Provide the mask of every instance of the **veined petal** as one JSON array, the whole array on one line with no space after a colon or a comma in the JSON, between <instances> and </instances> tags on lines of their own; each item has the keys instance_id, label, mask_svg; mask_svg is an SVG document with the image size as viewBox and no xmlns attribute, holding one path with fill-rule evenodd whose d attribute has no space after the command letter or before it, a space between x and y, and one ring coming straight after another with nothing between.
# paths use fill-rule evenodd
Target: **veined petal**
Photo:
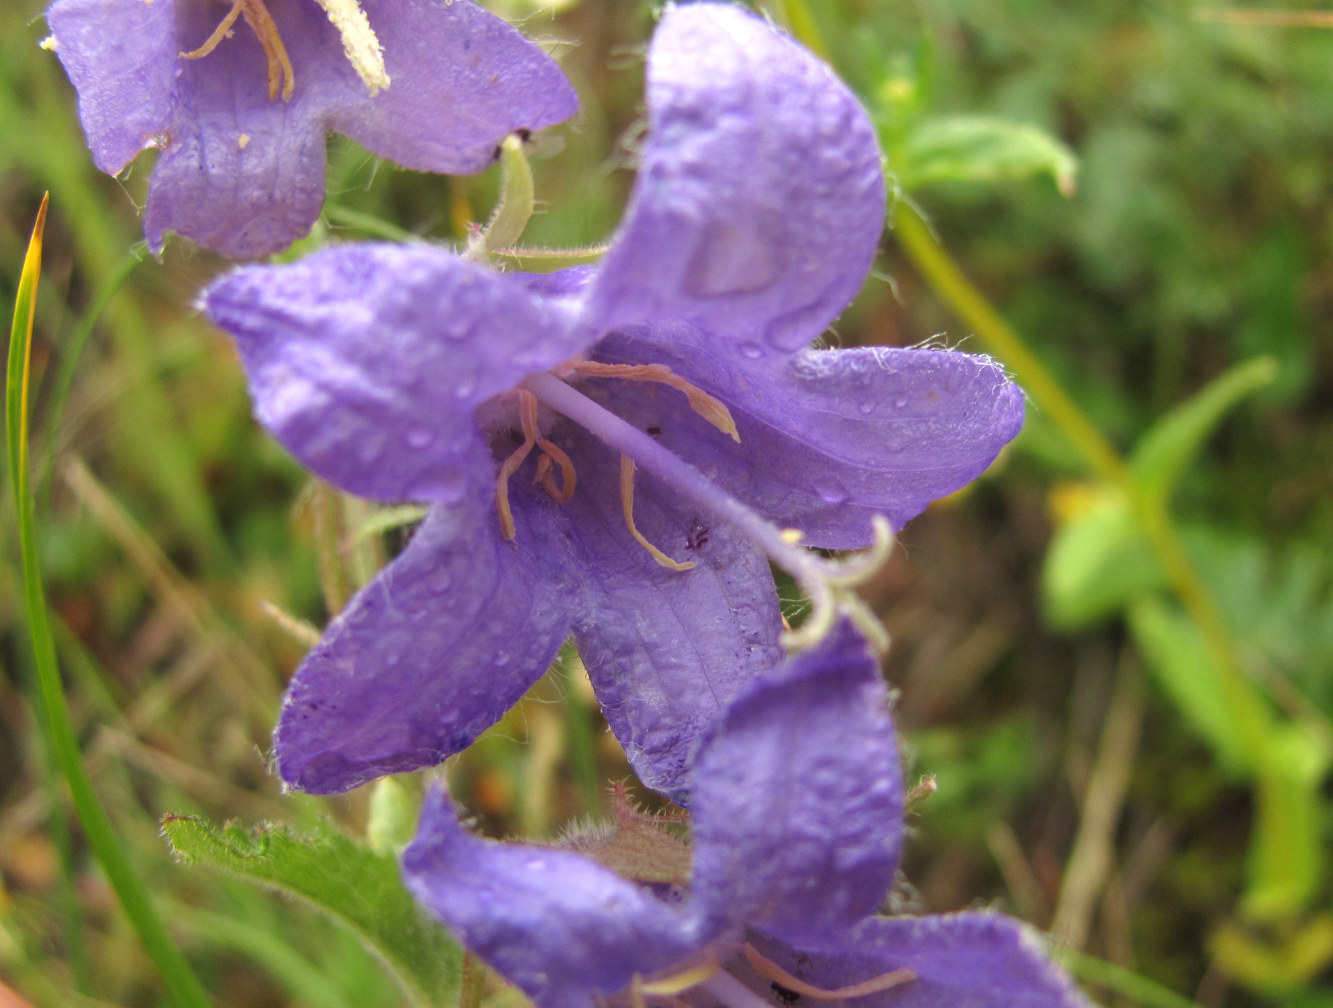
<instances>
[{"instance_id":1,"label":"veined petal","mask_svg":"<svg viewBox=\"0 0 1333 1008\"><path fill-rule=\"evenodd\" d=\"M56 53L79 94L79 115L97 168L112 175L121 172L143 149L162 145L171 116L173 87L178 50L174 34L172 1L146 3L142 0L58 0L48 9L46 17L56 43Z\"/></svg>"},{"instance_id":2,"label":"veined petal","mask_svg":"<svg viewBox=\"0 0 1333 1008\"><path fill-rule=\"evenodd\" d=\"M888 694L868 645L848 621L841 622L822 645L791 660L736 699L706 735L693 761L692 801L694 849L693 900L705 934L722 934L748 924L770 931L796 946L842 934L880 906L891 884L899 853L904 796L896 741L888 711Z\"/></svg>"},{"instance_id":3,"label":"veined petal","mask_svg":"<svg viewBox=\"0 0 1333 1008\"><path fill-rule=\"evenodd\" d=\"M693 438L685 425L672 424L673 450L779 524L800 529L808 545L841 549L862 547L871 540L871 516L884 513L898 529L935 499L948 495L980 475L1022 427L1024 396L992 359L951 351L878 347L800 352L781 370L746 367L713 348L708 335L690 327L661 324L636 328L599 342L594 356L609 362L659 361L728 403L740 433L739 444L705 436Z\"/></svg>"},{"instance_id":4,"label":"veined petal","mask_svg":"<svg viewBox=\"0 0 1333 1008\"><path fill-rule=\"evenodd\" d=\"M884 184L875 134L859 102L825 65L768 24L730 4L695 3L667 8L653 41L648 66L649 131L626 219L590 293L588 313L605 330L661 318L696 323L730 351L775 365L815 338L857 293L873 258L884 220Z\"/></svg>"},{"instance_id":5,"label":"veined petal","mask_svg":"<svg viewBox=\"0 0 1333 1008\"><path fill-rule=\"evenodd\" d=\"M862 923L851 940L821 949L803 947L797 955L779 943L758 935L751 938L760 951L803 980L825 989L836 989L880 976L905 967L914 971L916 978L882 993L833 1003L851 1008L1094 1008L1050 960L1043 940L1033 931L1014 919L995 913L981 912L911 918L872 918Z\"/></svg>"},{"instance_id":6,"label":"veined petal","mask_svg":"<svg viewBox=\"0 0 1333 1008\"><path fill-rule=\"evenodd\" d=\"M382 45L391 85L372 97L364 88L358 100L333 110L329 124L379 155L414 169L461 174L479 172L493 161L497 144L512 132L525 129L535 131L569 118L577 109L577 94L553 60L500 18L466 0L441 5L437 0L362 0L365 12Z\"/></svg>"},{"instance_id":7,"label":"veined petal","mask_svg":"<svg viewBox=\"0 0 1333 1008\"><path fill-rule=\"evenodd\" d=\"M578 490L569 502L557 506L542 492L515 486L515 501L534 521L549 521L551 530L537 540L569 543L570 581L579 587L573 634L609 723L643 783L677 798L684 798L689 758L701 732L742 687L780 660L781 617L771 572L766 559L728 530L695 513L653 475L640 471L634 481L634 521L645 538L678 562L695 562L691 570L675 571L661 566L632 538L622 512L618 456L584 431L568 425L553 431L578 462ZM623 418L651 426L659 398L680 395L673 390L635 387L608 390L606 399Z\"/></svg>"},{"instance_id":8,"label":"veined petal","mask_svg":"<svg viewBox=\"0 0 1333 1008\"><path fill-rule=\"evenodd\" d=\"M412 499L450 503L477 489L468 479L493 480L493 473L467 464L482 440L473 414L479 404L514 386L526 373L555 366L583 347L556 304L530 294L520 282L427 246L350 245L330 249L288 266L242 268L225 276L205 291L204 305L213 322L235 336L249 377L258 417L302 463L326 479L353 493L385 500Z\"/></svg>"},{"instance_id":9,"label":"veined petal","mask_svg":"<svg viewBox=\"0 0 1333 1008\"><path fill-rule=\"evenodd\" d=\"M681 912L643 888L576 854L526 845L497 843L471 835L458 823L448 799L437 789L426 798L416 838L403 854L403 875L411 892L467 946L543 1008L588 1008L596 994L611 994L626 987L635 973L647 974L670 965L696 951Z\"/></svg>"},{"instance_id":10,"label":"veined petal","mask_svg":"<svg viewBox=\"0 0 1333 1008\"><path fill-rule=\"evenodd\" d=\"M496 535L494 504L489 496L454 507L433 509L404 551L352 600L300 666L286 694L274 740L279 774L291 787L320 794L344 791L382 775L433 765L465 747L501 716L550 665L567 633L570 611L558 575L534 552L517 550Z\"/></svg>"}]
</instances>

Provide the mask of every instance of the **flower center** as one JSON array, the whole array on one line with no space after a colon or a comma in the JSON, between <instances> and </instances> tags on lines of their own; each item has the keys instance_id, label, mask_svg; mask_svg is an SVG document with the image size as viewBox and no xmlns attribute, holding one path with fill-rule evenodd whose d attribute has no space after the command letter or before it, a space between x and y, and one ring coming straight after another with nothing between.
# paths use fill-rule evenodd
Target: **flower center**
<instances>
[{"instance_id":1,"label":"flower center","mask_svg":"<svg viewBox=\"0 0 1333 1008\"><path fill-rule=\"evenodd\" d=\"M283 101L291 100L295 85L292 65L278 29L263 0L231 0L231 8L205 42L195 50L180 53L183 59L198 59L211 54L224 39L230 37L236 21L242 17L261 45L266 57L268 96L271 101L281 97ZM372 97L391 83L385 67L382 48L358 0L317 0L340 36L346 58L367 87Z\"/></svg>"},{"instance_id":2,"label":"flower center","mask_svg":"<svg viewBox=\"0 0 1333 1008\"><path fill-rule=\"evenodd\" d=\"M723 967L711 953L706 959L667 976L646 980L636 976L629 990L631 1008L647 1008L658 1005L680 1008L689 1004L679 996L695 988L705 992L726 1008L772 1008L770 1001L740 980L733 971L741 969L740 963ZM786 1004L794 1004L802 998L818 1001L841 1001L878 994L918 979L916 973L908 968L900 968L858 983L833 989L822 988L802 980L759 952L753 945L747 942L742 947L743 957L750 970L762 980L769 982L775 995Z\"/></svg>"},{"instance_id":3,"label":"flower center","mask_svg":"<svg viewBox=\"0 0 1333 1008\"><path fill-rule=\"evenodd\" d=\"M620 365L575 361L550 372L531 374L518 385L518 397L523 443L502 462L496 484L496 501L503 536L514 539L515 528L509 502L509 481L533 450L541 451L535 479L555 501L569 500L577 478L570 458L540 433L537 421L538 403L572 421L621 454L620 491L623 517L634 539L663 566L685 572L696 564L676 561L646 539L635 526L633 514L634 474L638 468L645 469L707 514L735 530L792 576L811 602L811 613L798 630L788 632L783 642L791 649L805 648L821 640L833 626L840 611L849 616L871 640L885 647L887 642L875 615L850 591L880 568L892 543L892 531L883 517L874 519L874 543L864 556L845 561L829 560L802 546L800 530L779 528L699 472L651 436L583 394L564 379L578 375L663 383L685 394L693 410L739 443L737 427L726 405L661 365ZM552 469L561 468L562 482L557 486Z\"/></svg>"},{"instance_id":4,"label":"flower center","mask_svg":"<svg viewBox=\"0 0 1333 1008\"><path fill-rule=\"evenodd\" d=\"M267 69L268 96L271 102L281 95L284 102L290 100L294 91L294 76L291 62L276 25L262 0L232 0L231 8L206 41L197 49L179 54L186 59L198 59L211 54L224 39L229 37L238 18L243 18L258 40L265 54Z\"/></svg>"}]
</instances>

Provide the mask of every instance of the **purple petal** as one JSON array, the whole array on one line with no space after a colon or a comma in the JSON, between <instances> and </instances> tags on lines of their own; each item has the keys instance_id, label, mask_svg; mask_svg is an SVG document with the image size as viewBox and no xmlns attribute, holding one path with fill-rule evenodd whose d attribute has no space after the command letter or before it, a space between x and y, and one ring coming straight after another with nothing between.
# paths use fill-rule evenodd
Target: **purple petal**
<instances>
[{"instance_id":1,"label":"purple petal","mask_svg":"<svg viewBox=\"0 0 1333 1008\"><path fill-rule=\"evenodd\" d=\"M279 774L291 787L315 793L342 792L381 775L433 765L470 744L479 733L495 722L551 664L568 630L569 607L559 581L536 552L519 550L498 538L494 505L489 497L456 508L435 508L401 554L351 601L297 671L285 699L274 739ZM519 534L531 540L534 533L520 518Z\"/></svg>"},{"instance_id":2,"label":"purple petal","mask_svg":"<svg viewBox=\"0 0 1333 1008\"><path fill-rule=\"evenodd\" d=\"M740 696L706 735L694 760L692 809L695 852L692 892L704 935L723 934L747 923L771 931L800 948L810 938L842 934L880 905L891 885L899 851L904 798L896 741L888 711L888 697L875 660L860 635L844 620L819 647L796 658Z\"/></svg>"},{"instance_id":3,"label":"purple petal","mask_svg":"<svg viewBox=\"0 0 1333 1008\"><path fill-rule=\"evenodd\" d=\"M758 934L751 938L760 951L800 978L825 989L835 989L877 977L905 967L915 972L917 978L879 994L832 1003L850 1008L1093 1008L1062 972L1052 964L1042 938L1017 921L996 913L966 913L916 918L876 918L865 921L849 944L819 951L806 947L797 954Z\"/></svg>"},{"instance_id":4,"label":"purple petal","mask_svg":"<svg viewBox=\"0 0 1333 1008\"><path fill-rule=\"evenodd\" d=\"M79 94L79 115L98 169L116 175L143 149L162 145L161 133L170 122L173 83L178 50L173 29L173 4L169 2L147 4L140 0L58 0L47 11L47 22L56 41L56 53Z\"/></svg>"},{"instance_id":5,"label":"purple petal","mask_svg":"<svg viewBox=\"0 0 1333 1008\"><path fill-rule=\"evenodd\" d=\"M267 4L293 65L294 90L290 100L269 99L266 60L253 31L242 22L210 54L194 60L176 58L175 100L167 144L153 171L145 215L145 232L152 250L159 251L168 229L232 258L254 258L280 250L308 231L322 207L325 185L325 120L331 107L360 100L365 89L346 60L339 37L317 3L287 0ZM171 1L176 9L176 42L181 50L193 49L207 39L227 8L219 5Z\"/></svg>"},{"instance_id":6,"label":"purple petal","mask_svg":"<svg viewBox=\"0 0 1333 1008\"><path fill-rule=\"evenodd\" d=\"M591 293L589 313L605 330L664 317L699 324L730 352L777 362L811 342L856 294L873 259L883 223L884 191L880 158L872 127L856 99L823 63L762 21L729 4L695 3L667 8L650 50L648 90L650 129L627 217Z\"/></svg>"},{"instance_id":7,"label":"purple petal","mask_svg":"<svg viewBox=\"0 0 1333 1008\"><path fill-rule=\"evenodd\" d=\"M496 145L509 134L522 129L534 131L567 119L577 110L577 95L554 61L501 19L465 0L443 5L434 0L364 0L363 7L382 45L391 85L373 98L363 91L358 101L335 110L330 119L331 128L350 136L377 154L414 169L470 175L493 162Z\"/></svg>"},{"instance_id":8,"label":"purple petal","mask_svg":"<svg viewBox=\"0 0 1333 1008\"><path fill-rule=\"evenodd\" d=\"M675 908L597 864L573 853L517 844L501 844L475 837L462 828L442 790L428 795L415 840L403 854L403 872L408 888L474 952L534 999L541 1008L588 1008L596 994L611 994L626 987L635 973L648 974L684 958L696 950L681 914Z\"/></svg>"},{"instance_id":9,"label":"purple petal","mask_svg":"<svg viewBox=\"0 0 1333 1008\"><path fill-rule=\"evenodd\" d=\"M567 542L571 554L569 580L578 586L578 610L574 625L575 639L611 727L624 746L632 766L646 786L683 798L689 757L701 731L742 687L780 660L781 617L771 572L765 559L734 534L701 517L653 475L640 471L635 478L634 519L642 535L673 559L697 563L690 571L672 571L660 565L632 538L622 514L618 455L585 432L566 423L551 432L576 460L580 479L573 499L558 507L543 493L514 483L515 506L551 525L542 542ZM632 383L615 383L606 395L615 411L631 422L652 425L657 390ZM675 391L661 390L663 396L678 397Z\"/></svg>"},{"instance_id":10,"label":"purple petal","mask_svg":"<svg viewBox=\"0 0 1333 1008\"><path fill-rule=\"evenodd\" d=\"M261 422L308 468L347 491L383 500L414 499L450 503L479 488L466 480L492 481L493 471L464 464L477 451L481 436L473 413L480 404L509 389L528 372L547 369L577 353L582 344L556 306L530 294L520 283L432 247L353 245L330 249L288 266L242 268L223 277L205 292L205 308L213 321L236 337Z\"/></svg>"},{"instance_id":11,"label":"purple petal","mask_svg":"<svg viewBox=\"0 0 1333 1008\"><path fill-rule=\"evenodd\" d=\"M699 469L712 472L733 493L778 524L801 529L808 544L828 548L856 548L870 542L870 517L882 512L897 529L935 500L955 491L982 473L1023 424L1024 396L993 360L952 351L881 348L801 351L786 367L774 371L738 365L695 328L658 324L604 339L595 348L594 357L610 362L658 361L722 398L730 406L741 436L740 445L710 437L688 438L688 428L676 424L680 440L672 447Z\"/></svg>"}]
</instances>

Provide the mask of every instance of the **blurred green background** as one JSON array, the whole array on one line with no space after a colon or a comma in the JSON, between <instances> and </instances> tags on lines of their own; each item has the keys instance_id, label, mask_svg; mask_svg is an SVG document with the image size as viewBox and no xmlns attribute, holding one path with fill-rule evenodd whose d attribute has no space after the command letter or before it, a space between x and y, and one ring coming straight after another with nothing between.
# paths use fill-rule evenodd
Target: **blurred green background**
<instances>
[{"instance_id":1,"label":"blurred green background","mask_svg":"<svg viewBox=\"0 0 1333 1008\"><path fill-rule=\"evenodd\" d=\"M1025 433L982 481L913 522L884 573L866 589L894 638L887 664L913 775L934 774L940 787L914 814L906 871L912 901L933 912L994 904L1049 931L1105 1005L1333 1006L1327 766L1333 747L1333 339L1333 27L1268 3L1242 10L1200 3L1019 0L790 0L759 5L824 51L869 105L901 194L876 272L830 338L845 345L939 343L1000 352L940 271L956 267L1003 316L1050 379L1050 396L1004 353L1033 396ZM92 169L60 66L42 49L41 3L17 0L0 8L0 286L7 315L42 191L52 197L34 348L34 465L42 564L69 701L87 764L131 859L218 1006L403 1004L379 964L349 931L306 906L172 860L158 823L166 812L311 828L328 816L357 838L367 832L367 794L330 801L281 795L264 759L282 688L305 647L273 609L318 627L399 540L360 532L370 511L316 487L254 423L231 345L196 316L194 293L226 263L174 240L160 262L144 253L138 222L151 156L113 180ZM53 768L30 702L33 674L8 491L0 522L0 980L33 1006L165 1004L164 989L92 858ZM652 3L591 0L493 4L551 47L582 94L581 116L540 143L534 168L541 207L526 242L568 247L602 241L614 230L631 179ZM572 819L604 811L603 781L628 773L572 661L449 769L454 788L492 832L551 836ZM402 230L454 241L492 205L496 178L448 179L401 171L334 137L328 209L309 245ZM1061 395L1097 436L1073 435Z\"/></svg>"}]
</instances>

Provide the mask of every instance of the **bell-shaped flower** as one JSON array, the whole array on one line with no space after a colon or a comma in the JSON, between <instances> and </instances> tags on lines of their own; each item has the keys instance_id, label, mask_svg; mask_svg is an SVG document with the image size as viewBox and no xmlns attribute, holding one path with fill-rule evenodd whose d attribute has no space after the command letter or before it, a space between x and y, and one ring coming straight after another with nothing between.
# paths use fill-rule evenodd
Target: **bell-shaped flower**
<instances>
[{"instance_id":1,"label":"bell-shaped flower","mask_svg":"<svg viewBox=\"0 0 1333 1008\"><path fill-rule=\"evenodd\" d=\"M886 690L866 642L845 621L820 645L748 684L704 734L691 770L692 860L679 857L680 840L662 832L654 847L644 818L628 822L634 837L579 838L574 850L492 841L474 835L459 822L443 790L432 791L403 860L404 878L412 893L470 949L544 1008L679 1006L762 1008L814 1002L863 1008L1091 1008L1048 959L1038 936L1013 919L991 911L915 917L879 915L894 880L903 835L904 789Z\"/></svg>"},{"instance_id":2,"label":"bell-shaped flower","mask_svg":"<svg viewBox=\"0 0 1333 1008\"><path fill-rule=\"evenodd\" d=\"M239 268L205 292L207 315L236 338L261 420L305 466L340 488L373 499L429 502L432 509L405 549L332 623L291 682L276 733L276 767L289 786L320 793L347 789L380 775L435 764L467 745L524 694L572 632L610 723L645 783L679 795L694 738L738 688L779 657L782 626L769 560L789 570L815 607L802 629L809 640L828 630L844 573L806 546L848 550L871 543L877 515L897 526L978 475L1022 425L1023 397L991 360L937 349L807 349L861 286L883 229L884 191L879 152L864 110L824 65L766 23L728 4L698 3L667 8L649 53L649 130L626 220L599 265L538 276L507 275L432 246L352 245L331 249L289 266Z\"/></svg>"},{"instance_id":3,"label":"bell-shaped flower","mask_svg":"<svg viewBox=\"0 0 1333 1008\"><path fill-rule=\"evenodd\" d=\"M492 162L498 143L515 130L535 130L566 119L577 109L577 96L554 62L516 30L468 0L127 0L56 0L46 12L53 45L78 93L80 116L97 168L117 175L145 148L161 149L150 180L144 223L149 247L158 252L170 230L231 258L250 259L280 251L309 230L324 203L327 131L341 132L383 157L417 170L462 174L478 172Z\"/></svg>"}]
</instances>

